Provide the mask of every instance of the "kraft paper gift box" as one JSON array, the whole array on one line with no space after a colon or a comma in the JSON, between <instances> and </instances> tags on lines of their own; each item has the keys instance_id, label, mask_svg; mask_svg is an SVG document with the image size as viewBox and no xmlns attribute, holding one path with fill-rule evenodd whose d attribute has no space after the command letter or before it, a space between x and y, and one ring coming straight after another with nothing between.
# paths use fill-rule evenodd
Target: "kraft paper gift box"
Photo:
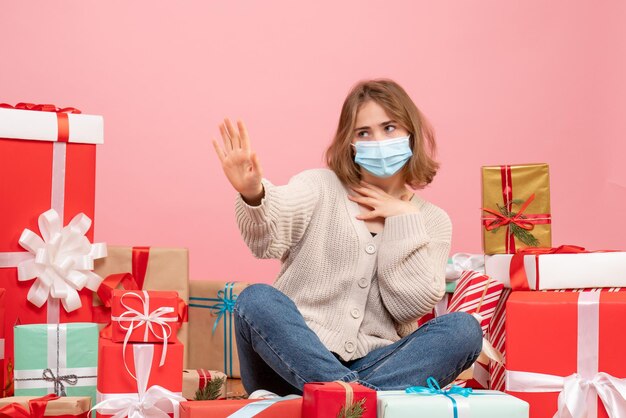
<instances>
[{"instance_id":1,"label":"kraft paper gift box","mask_svg":"<svg viewBox=\"0 0 626 418\"><path fill-rule=\"evenodd\" d=\"M201 368L213 370L222 370L229 378L240 377L239 362L235 337L234 319L232 313L237 296L250 283L236 282L190 281L191 292L189 308L189 325L191 335L202 336L201 338L195 338L190 341L189 353L190 357L189 366L196 369Z\"/></svg>"},{"instance_id":2,"label":"kraft paper gift box","mask_svg":"<svg viewBox=\"0 0 626 418\"><path fill-rule=\"evenodd\" d=\"M485 254L514 254L519 248L530 247L551 247L551 225L549 171L547 164L526 164L518 165L482 166L482 209L483 249Z\"/></svg>"},{"instance_id":3,"label":"kraft paper gift box","mask_svg":"<svg viewBox=\"0 0 626 418\"><path fill-rule=\"evenodd\" d=\"M486 268L489 275L502 283L507 287L536 290L586 288L619 287L626 286L626 252L582 252L584 248L571 246L564 246L551 249L542 249L523 251L514 255L494 255L485 257Z\"/></svg>"},{"instance_id":4,"label":"kraft paper gift box","mask_svg":"<svg viewBox=\"0 0 626 418\"><path fill-rule=\"evenodd\" d=\"M135 279L139 289L148 290L176 291L181 299L187 304L189 295L188 258L188 250L184 248L136 247L122 246L108 246L108 257L95 261L95 272L102 277L120 273L131 273ZM94 298L94 313L96 322L106 323L110 322L110 312L102 308L100 300L96 294ZM188 324L183 322L177 334L178 340L185 346L184 365L187 365L189 339L188 334Z\"/></svg>"},{"instance_id":5,"label":"kraft paper gift box","mask_svg":"<svg viewBox=\"0 0 626 418\"><path fill-rule=\"evenodd\" d=\"M304 385L302 402L302 418L321 418L342 416L341 411L357 404L361 405L362 413L361 418L376 418L377 398L377 392L357 383L337 382L319 382L307 383Z\"/></svg>"},{"instance_id":6,"label":"kraft paper gift box","mask_svg":"<svg viewBox=\"0 0 626 418\"><path fill-rule=\"evenodd\" d=\"M53 395L48 395L44 397L12 397L0 399L0 417L34 417L81 418L88 418L91 405L91 397L60 397Z\"/></svg>"},{"instance_id":7,"label":"kraft paper gift box","mask_svg":"<svg viewBox=\"0 0 626 418\"><path fill-rule=\"evenodd\" d=\"M111 301L111 338L113 342L149 342L154 343L173 342L177 341L176 335L182 321L182 316L186 311L186 307L175 291L129 291L115 289Z\"/></svg>"},{"instance_id":8,"label":"kraft paper gift box","mask_svg":"<svg viewBox=\"0 0 626 418\"><path fill-rule=\"evenodd\" d=\"M289 397L268 399L246 400L192 401L181 403L180 418L203 418L207 417L218 418L246 418L254 416L256 418L301 418L302 398L289 396Z\"/></svg>"},{"instance_id":9,"label":"kraft paper gift box","mask_svg":"<svg viewBox=\"0 0 626 418\"><path fill-rule=\"evenodd\" d=\"M39 324L16 326L14 331L15 339L15 366L14 375L15 395L20 396L40 396L52 393L61 396L90 396L95 402L96 388L98 345L98 329L96 324L90 323L70 323L68 324Z\"/></svg>"},{"instance_id":10,"label":"kraft paper gift box","mask_svg":"<svg viewBox=\"0 0 626 418\"><path fill-rule=\"evenodd\" d=\"M185 401L182 396L183 346L179 341L167 344L133 343L126 344L113 342L106 338L99 338L99 355L98 362L99 372L97 384L97 403L93 408L97 413L96 417L109 417L119 413L120 417L141 405L154 405L148 410L143 411L150 416L147 412L161 416L165 413L171 416L179 408L180 402ZM167 350L164 358L163 350Z\"/></svg>"},{"instance_id":11,"label":"kraft paper gift box","mask_svg":"<svg viewBox=\"0 0 626 418\"><path fill-rule=\"evenodd\" d=\"M403 391L378 391L378 418L401 418L418 416L432 418L468 418L472 417L489 418L529 418L529 406L527 402L501 392L488 390L474 390L467 396L449 393L446 396L440 393L407 393Z\"/></svg>"},{"instance_id":12,"label":"kraft paper gift box","mask_svg":"<svg viewBox=\"0 0 626 418\"><path fill-rule=\"evenodd\" d=\"M6 367L13 365L13 326L17 324L91 321L91 294L100 281L89 272L93 259L107 254L103 245L88 246L83 239L93 240L93 229L86 226L94 217L96 144L103 144L103 116L73 113L75 109L59 109L52 105L17 104L17 109L0 104L0 178L3 184L0 193L0 286L6 289L4 332ZM47 288L35 274L40 272L47 281L50 273L45 272L45 267L52 265L66 273L56 285L57 290L70 290L71 302L67 309L60 308L59 299L50 297L44 302ZM64 256L51 259L45 256L62 244L65 251ZM84 214L75 223L81 228L72 232L62 227L69 224L78 214ZM72 248L66 244L71 235L71 242L83 241L82 245ZM68 269L66 263L72 260L80 261L75 268ZM30 288L37 289L31 297L35 302L28 301ZM55 239L59 234L66 238L61 242ZM36 251L42 254L34 265ZM56 211L56 216L49 213L50 208ZM5 367L5 379L10 378ZM78 289L78 299L75 292L70 289ZM82 284L85 275L89 280ZM45 239L38 238L34 235L42 235ZM22 235L27 230L34 232Z\"/></svg>"},{"instance_id":13,"label":"kraft paper gift box","mask_svg":"<svg viewBox=\"0 0 626 418\"><path fill-rule=\"evenodd\" d=\"M533 418L554 417L558 409L560 416L593 417L621 416L626 414L626 404L623 380L626 376L626 363L623 358L626 335L623 331L623 320L626 315L626 292L607 291L559 292L513 292L507 301L506 342L506 383L507 393L529 402Z\"/></svg>"},{"instance_id":14,"label":"kraft paper gift box","mask_svg":"<svg viewBox=\"0 0 626 418\"><path fill-rule=\"evenodd\" d=\"M196 400L196 393L206 387L208 383L217 379L222 379L220 394L217 399L225 399L227 392L227 377L223 372L200 369L194 370L192 369L183 370L183 384L182 395L188 400Z\"/></svg>"}]
</instances>

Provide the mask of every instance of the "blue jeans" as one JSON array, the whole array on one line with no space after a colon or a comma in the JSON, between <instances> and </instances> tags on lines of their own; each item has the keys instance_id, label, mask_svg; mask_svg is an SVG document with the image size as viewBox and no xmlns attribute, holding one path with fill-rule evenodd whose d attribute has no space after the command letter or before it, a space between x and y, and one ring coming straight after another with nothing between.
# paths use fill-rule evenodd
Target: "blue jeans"
<instances>
[{"instance_id":1,"label":"blue jeans","mask_svg":"<svg viewBox=\"0 0 626 418\"><path fill-rule=\"evenodd\" d=\"M429 376L436 378L442 387L453 381L459 373L472 365L482 349L482 331L479 324L471 315L464 313L453 313L434 318L411 334L390 345L373 350L364 357L346 362L340 359L327 349L315 333L308 327L293 301L274 287L263 284L255 284L244 289L238 297L234 309L236 336L242 382L248 394L257 389L265 389L280 395L301 394L305 383L340 380L348 382L356 381L375 390L402 390L410 386L424 385Z\"/></svg>"}]
</instances>

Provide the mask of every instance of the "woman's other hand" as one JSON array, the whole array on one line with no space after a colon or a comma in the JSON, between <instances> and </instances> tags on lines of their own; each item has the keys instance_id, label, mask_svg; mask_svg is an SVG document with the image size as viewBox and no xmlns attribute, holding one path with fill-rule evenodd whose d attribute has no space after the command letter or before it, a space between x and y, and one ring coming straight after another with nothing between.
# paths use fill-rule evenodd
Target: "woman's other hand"
<instances>
[{"instance_id":1,"label":"woman's other hand","mask_svg":"<svg viewBox=\"0 0 626 418\"><path fill-rule=\"evenodd\" d=\"M348 195L349 199L371 209L369 212L363 213L357 216L357 219L364 220L368 220L378 218L385 218L397 215L411 213L417 213L420 209L410 202L411 194L407 189L405 194L399 198L390 195L378 187L361 180L360 186L350 188L357 194L354 196Z\"/></svg>"},{"instance_id":2,"label":"woman's other hand","mask_svg":"<svg viewBox=\"0 0 626 418\"><path fill-rule=\"evenodd\" d=\"M214 138L212 142L225 174L231 184L242 196L246 203L255 206L260 204L264 194L263 186L261 182L262 176L262 170L257 157L256 153L252 151L246 127L242 121L237 121L237 128L227 117L223 123L218 126L223 140L223 149Z\"/></svg>"}]
</instances>

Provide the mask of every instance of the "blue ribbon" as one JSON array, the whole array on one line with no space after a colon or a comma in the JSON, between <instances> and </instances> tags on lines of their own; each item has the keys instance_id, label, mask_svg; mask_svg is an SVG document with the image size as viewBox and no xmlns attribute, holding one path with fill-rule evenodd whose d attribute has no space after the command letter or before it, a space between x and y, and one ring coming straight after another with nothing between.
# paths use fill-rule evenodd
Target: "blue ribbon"
<instances>
[{"instance_id":1,"label":"blue ribbon","mask_svg":"<svg viewBox=\"0 0 626 418\"><path fill-rule=\"evenodd\" d=\"M224 318L224 371L228 376L232 376L233 370L233 318L232 314L236 301L238 295L233 293L236 282L226 282L224 289L217 292L217 298L210 298L190 297L189 301L199 301L216 302L211 305L205 305L190 303L188 307L196 307L210 309L212 313L218 315L211 330L213 335L220 321Z\"/></svg>"},{"instance_id":2,"label":"blue ribbon","mask_svg":"<svg viewBox=\"0 0 626 418\"><path fill-rule=\"evenodd\" d=\"M427 387L423 386L416 386L410 387L405 390L406 393L429 396L438 395L442 395L448 398L452 402L453 410L453 417L458 418L458 412L457 401L450 395L459 395L465 397L472 395L473 390L470 388L464 388L454 385L452 385L448 390L441 389L439 384L435 378L431 376L427 380Z\"/></svg>"}]
</instances>

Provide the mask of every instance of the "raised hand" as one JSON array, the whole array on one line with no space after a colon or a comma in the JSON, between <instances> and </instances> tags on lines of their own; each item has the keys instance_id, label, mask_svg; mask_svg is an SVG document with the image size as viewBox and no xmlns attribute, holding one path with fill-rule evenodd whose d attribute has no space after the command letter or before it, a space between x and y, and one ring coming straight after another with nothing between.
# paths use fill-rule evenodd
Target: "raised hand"
<instances>
[{"instance_id":1,"label":"raised hand","mask_svg":"<svg viewBox=\"0 0 626 418\"><path fill-rule=\"evenodd\" d=\"M215 150L220 161L224 172L229 181L232 185L242 196L247 203L254 205L260 204L264 194L263 186L261 182L262 176L262 171L256 154L251 150L249 138L246 127L242 121L237 121L237 128L227 117L223 123L218 126L223 140L223 149L215 139L212 140Z\"/></svg>"},{"instance_id":2,"label":"raised hand","mask_svg":"<svg viewBox=\"0 0 626 418\"><path fill-rule=\"evenodd\" d=\"M363 206L371 208L371 211L358 215L356 219L365 220L375 219L379 217L384 218L396 215L419 212L419 208L410 202L411 194L408 192L400 198L393 197L380 188L364 181L361 181L359 186L350 188L357 194L354 196L348 195L349 199L358 203Z\"/></svg>"}]
</instances>

